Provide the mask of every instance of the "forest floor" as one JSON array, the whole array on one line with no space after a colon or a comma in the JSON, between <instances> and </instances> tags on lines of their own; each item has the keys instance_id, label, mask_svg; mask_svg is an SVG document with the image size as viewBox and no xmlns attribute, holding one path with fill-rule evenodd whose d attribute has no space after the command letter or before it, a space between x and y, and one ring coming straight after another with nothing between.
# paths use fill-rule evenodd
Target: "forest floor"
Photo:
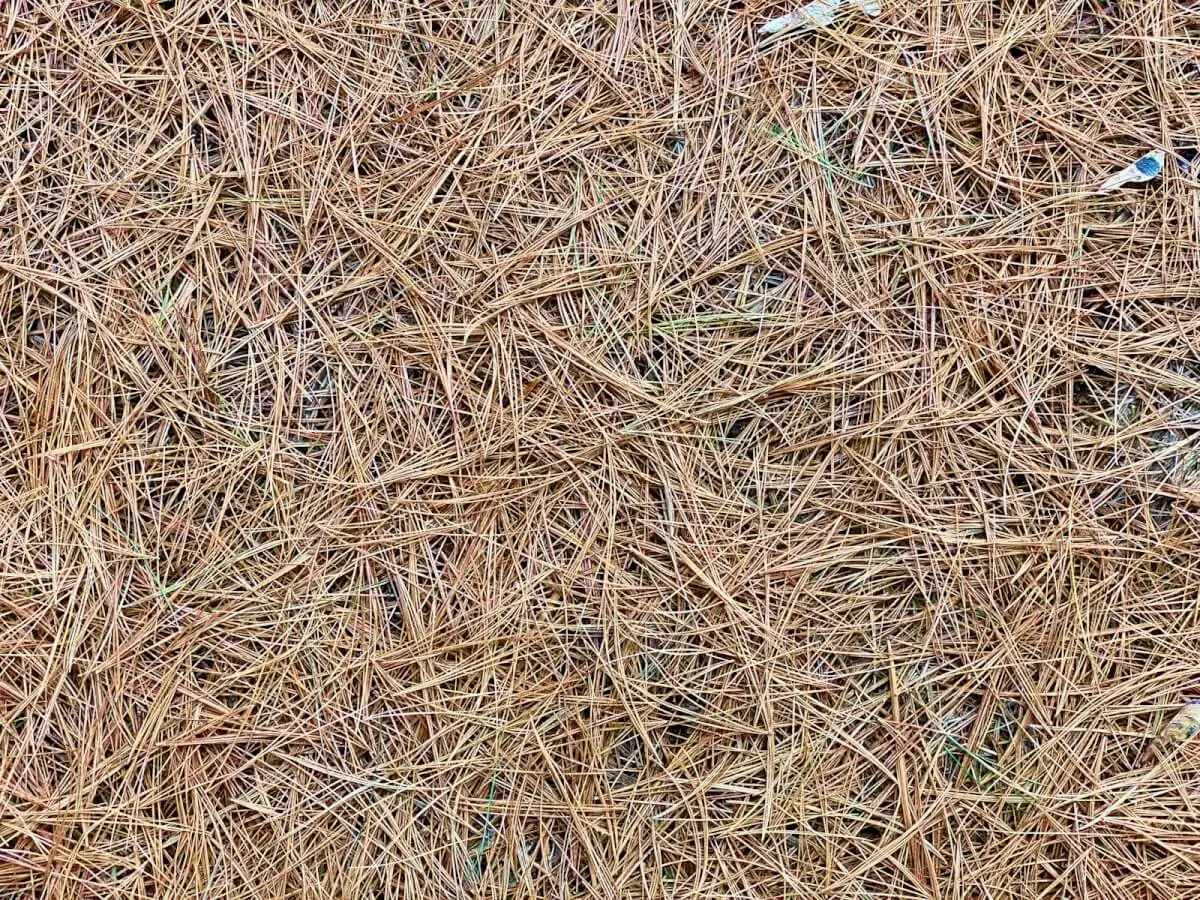
<instances>
[{"instance_id":1,"label":"forest floor","mask_svg":"<svg viewBox=\"0 0 1200 900\"><path fill-rule=\"evenodd\" d=\"M0 20L0 890L13 898L866 898L1183 897L1200 895L1200 744L1164 740L1162 726L1200 687L1200 190L1188 165L1200 140L1200 6L1165 2L989 0L841 7L828 27L757 34L788 7L756 2L10 0ZM1158 148L1162 173L1102 195L1108 177Z\"/></svg>"}]
</instances>

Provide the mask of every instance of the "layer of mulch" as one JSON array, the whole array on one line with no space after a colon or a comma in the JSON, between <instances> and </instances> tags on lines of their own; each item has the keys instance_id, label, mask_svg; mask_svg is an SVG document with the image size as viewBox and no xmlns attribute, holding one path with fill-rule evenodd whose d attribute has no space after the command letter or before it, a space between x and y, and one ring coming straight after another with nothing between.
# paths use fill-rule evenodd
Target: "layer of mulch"
<instances>
[{"instance_id":1,"label":"layer of mulch","mask_svg":"<svg viewBox=\"0 0 1200 900\"><path fill-rule=\"evenodd\" d=\"M1161 726L1200 686L1200 187L1186 164L1200 144L1200 7L1189 3L1017 0L885 5L876 19L847 8L830 29L760 39L757 26L788 8L758 1L7 0L0 26L0 895L15 898L849 898L1186 897L1200 894L1200 744L1163 741ZM1104 179L1155 147L1168 151L1160 177L1101 196Z\"/></svg>"}]
</instances>

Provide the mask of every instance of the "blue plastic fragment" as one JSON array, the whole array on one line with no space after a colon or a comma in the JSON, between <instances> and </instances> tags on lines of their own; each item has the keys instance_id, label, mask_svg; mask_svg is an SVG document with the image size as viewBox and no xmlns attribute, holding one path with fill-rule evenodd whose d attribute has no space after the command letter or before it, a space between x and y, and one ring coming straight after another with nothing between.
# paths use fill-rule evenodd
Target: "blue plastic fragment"
<instances>
[{"instance_id":1,"label":"blue plastic fragment","mask_svg":"<svg viewBox=\"0 0 1200 900\"><path fill-rule=\"evenodd\" d=\"M1158 174L1162 170L1162 165L1156 157L1152 154L1147 154L1135 161L1134 165L1140 174L1150 177Z\"/></svg>"}]
</instances>

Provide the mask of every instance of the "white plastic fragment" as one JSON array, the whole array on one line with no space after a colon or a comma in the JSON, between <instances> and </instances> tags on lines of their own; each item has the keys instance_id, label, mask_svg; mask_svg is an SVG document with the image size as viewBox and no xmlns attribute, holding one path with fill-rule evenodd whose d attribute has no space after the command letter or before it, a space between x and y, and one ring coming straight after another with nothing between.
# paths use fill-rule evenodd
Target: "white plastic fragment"
<instances>
[{"instance_id":1,"label":"white plastic fragment","mask_svg":"<svg viewBox=\"0 0 1200 900\"><path fill-rule=\"evenodd\" d=\"M857 9L869 16L875 17L881 14L882 9L881 0L814 0L806 5L786 15L771 20L760 27L760 34L774 34L794 27L806 29L828 27L832 25L840 8L844 6L853 9Z\"/></svg>"},{"instance_id":2,"label":"white plastic fragment","mask_svg":"<svg viewBox=\"0 0 1200 900\"><path fill-rule=\"evenodd\" d=\"M1191 701L1184 705L1168 724L1164 732L1166 736L1175 741L1182 742L1187 740L1200 732L1200 701Z\"/></svg>"},{"instance_id":3,"label":"white plastic fragment","mask_svg":"<svg viewBox=\"0 0 1200 900\"><path fill-rule=\"evenodd\" d=\"M1165 158L1165 151L1161 149L1156 149L1147 153L1105 181L1100 187L1098 192L1102 194L1110 193L1129 183L1142 183L1151 180L1162 172Z\"/></svg>"}]
</instances>

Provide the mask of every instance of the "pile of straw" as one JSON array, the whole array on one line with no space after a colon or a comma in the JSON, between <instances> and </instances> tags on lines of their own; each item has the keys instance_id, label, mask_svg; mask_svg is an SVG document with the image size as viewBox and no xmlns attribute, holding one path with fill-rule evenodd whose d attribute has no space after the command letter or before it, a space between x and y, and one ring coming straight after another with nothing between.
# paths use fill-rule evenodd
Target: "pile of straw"
<instances>
[{"instance_id":1,"label":"pile of straw","mask_svg":"<svg viewBox=\"0 0 1200 900\"><path fill-rule=\"evenodd\" d=\"M0 895L13 898L1190 897L1200 891L1200 746L1161 741L1159 729L1200 686L1200 243L1200 192L1185 166L1200 129L1200 10L1186 3L1020 0L884 5L880 13L760 39L759 25L789 10L769 3L317 0L9 0L0 21ZM1099 196L1107 177L1155 147L1167 151L1161 176Z\"/></svg>"}]
</instances>

